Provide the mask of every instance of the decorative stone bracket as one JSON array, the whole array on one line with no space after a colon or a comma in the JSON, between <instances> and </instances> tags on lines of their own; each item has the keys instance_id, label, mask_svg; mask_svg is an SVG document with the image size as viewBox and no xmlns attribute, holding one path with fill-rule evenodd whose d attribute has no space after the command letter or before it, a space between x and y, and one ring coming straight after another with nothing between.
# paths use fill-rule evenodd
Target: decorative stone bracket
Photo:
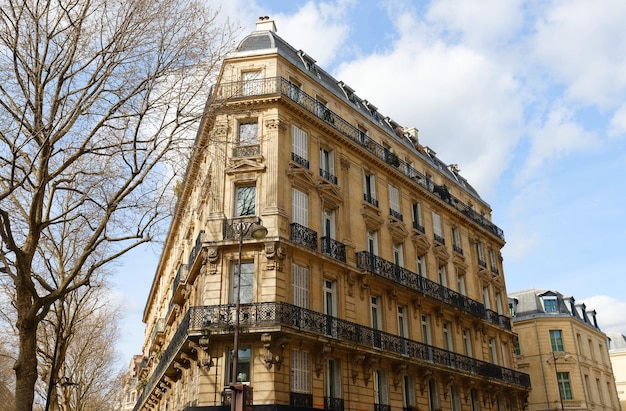
<instances>
[{"instance_id":1,"label":"decorative stone bracket","mask_svg":"<svg viewBox=\"0 0 626 411\"><path fill-rule=\"evenodd\" d=\"M272 334L268 333L263 333L261 336L261 341L264 347L264 351L261 355L261 358L266 368L270 370L274 364L279 371L284 358L283 350L288 344L286 338L273 338Z\"/></svg>"},{"instance_id":2,"label":"decorative stone bracket","mask_svg":"<svg viewBox=\"0 0 626 411\"><path fill-rule=\"evenodd\" d=\"M277 242L265 242L265 255L267 260L266 265L267 270L274 270L282 271L283 267L283 261L286 256L286 251L284 246L280 242L276 241Z\"/></svg>"}]
</instances>

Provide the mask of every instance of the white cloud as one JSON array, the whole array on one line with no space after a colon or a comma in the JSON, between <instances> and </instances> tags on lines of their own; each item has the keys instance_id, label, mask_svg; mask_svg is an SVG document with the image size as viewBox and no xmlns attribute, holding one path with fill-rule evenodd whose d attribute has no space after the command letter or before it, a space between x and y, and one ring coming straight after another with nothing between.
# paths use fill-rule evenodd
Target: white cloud
<instances>
[{"instance_id":1,"label":"white cloud","mask_svg":"<svg viewBox=\"0 0 626 411\"><path fill-rule=\"evenodd\" d=\"M623 40L626 36L626 27L623 23L626 18L626 2L619 0L600 0L591 2L587 0L558 0L550 3L545 9L538 11L539 16L531 46L533 56L542 67L546 67L557 82L565 86L568 97L584 104L591 104L608 107L621 103L626 85L626 44Z\"/></svg>"},{"instance_id":2,"label":"white cloud","mask_svg":"<svg viewBox=\"0 0 626 411\"><path fill-rule=\"evenodd\" d=\"M597 295L581 299L580 302L585 303L588 310L596 310L597 314L597 319L599 327L605 332L619 332L626 335L626 318L623 313L626 312L626 301L621 301L609 296L603 295Z\"/></svg>"},{"instance_id":3,"label":"white cloud","mask_svg":"<svg viewBox=\"0 0 626 411\"><path fill-rule=\"evenodd\" d=\"M543 174L542 168L549 161L553 161L573 152L584 150L591 150L598 146L599 140L595 135L587 131L577 122L574 112L568 107L560 103L556 103L547 114L545 122L531 131L532 137L530 152L518 177L518 183L523 183L539 174Z\"/></svg>"},{"instance_id":4,"label":"white cloud","mask_svg":"<svg viewBox=\"0 0 626 411\"><path fill-rule=\"evenodd\" d=\"M609 136L614 138L619 137L624 137L626 134L626 104L622 104L615 112L610 122L609 132Z\"/></svg>"}]
</instances>

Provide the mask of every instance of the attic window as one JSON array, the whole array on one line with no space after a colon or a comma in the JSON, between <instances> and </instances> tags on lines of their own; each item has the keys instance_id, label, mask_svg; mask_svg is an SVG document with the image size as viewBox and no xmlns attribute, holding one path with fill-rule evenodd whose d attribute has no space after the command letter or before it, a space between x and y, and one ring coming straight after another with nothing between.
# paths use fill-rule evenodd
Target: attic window
<instances>
[{"instance_id":1,"label":"attic window","mask_svg":"<svg viewBox=\"0 0 626 411\"><path fill-rule=\"evenodd\" d=\"M342 81L338 81L338 85L342 90L344 94L348 100L354 103L356 103L356 101L354 93L356 91L347 85Z\"/></svg>"},{"instance_id":2,"label":"attic window","mask_svg":"<svg viewBox=\"0 0 626 411\"><path fill-rule=\"evenodd\" d=\"M547 313L557 313L558 311L557 302L557 298L554 296L545 296L543 297L542 298L542 302L544 307L544 311Z\"/></svg>"},{"instance_id":3,"label":"attic window","mask_svg":"<svg viewBox=\"0 0 626 411\"><path fill-rule=\"evenodd\" d=\"M377 111L377 107L372 104L366 100L362 100L362 102L366 109L373 115Z\"/></svg>"},{"instance_id":4,"label":"attic window","mask_svg":"<svg viewBox=\"0 0 626 411\"><path fill-rule=\"evenodd\" d=\"M318 73L317 69L315 65L316 61L311 57L301 50L299 50L297 54L300 58L304 64L305 68L316 75L318 75Z\"/></svg>"}]
</instances>

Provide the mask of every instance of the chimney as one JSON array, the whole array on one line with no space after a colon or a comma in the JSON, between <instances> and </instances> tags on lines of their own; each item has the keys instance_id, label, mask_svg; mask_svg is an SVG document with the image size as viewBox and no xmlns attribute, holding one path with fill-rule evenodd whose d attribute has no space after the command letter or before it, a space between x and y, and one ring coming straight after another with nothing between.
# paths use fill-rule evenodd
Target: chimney
<instances>
[{"instance_id":1,"label":"chimney","mask_svg":"<svg viewBox=\"0 0 626 411\"><path fill-rule=\"evenodd\" d=\"M274 21L272 18L271 20L269 16L260 16L258 21L256 23L256 31L266 31L277 32L276 26Z\"/></svg>"}]
</instances>

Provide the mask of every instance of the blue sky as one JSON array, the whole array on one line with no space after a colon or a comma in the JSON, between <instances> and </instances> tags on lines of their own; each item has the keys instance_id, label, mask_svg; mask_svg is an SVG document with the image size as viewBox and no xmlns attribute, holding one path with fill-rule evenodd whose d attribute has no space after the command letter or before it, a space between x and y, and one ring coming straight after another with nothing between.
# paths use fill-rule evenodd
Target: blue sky
<instances>
[{"instance_id":1,"label":"blue sky","mask_svg":"<svg viewBox=\"0 0 626 411\"><path fill-rule=\"evenodd\" d=\"M280 36L318 61L318 65L353 88L360 97L370 100L384 114L406 127L418 127L420 142L432 148L444 162L460 164L461 172L493 208L493 221L505 231L507 243L503 250L505 279L509 293L529 288L555 289L598 311L598 322L603 331L626 332L626 294L623 277L626 271L626 197L626 24L626 4L623 0L507 1L496 0L370 1L342 0L321 2L290 0L227 0L210 2L214 8L221 3L221 13L242 26L242 36L252 32L259 15L274 18ZM160 252L158 245L126 257L116 276L117 290L125 310L120 349L124 363L141 350L144 329L140 319Z\"/></svg>"}]
</instances>

